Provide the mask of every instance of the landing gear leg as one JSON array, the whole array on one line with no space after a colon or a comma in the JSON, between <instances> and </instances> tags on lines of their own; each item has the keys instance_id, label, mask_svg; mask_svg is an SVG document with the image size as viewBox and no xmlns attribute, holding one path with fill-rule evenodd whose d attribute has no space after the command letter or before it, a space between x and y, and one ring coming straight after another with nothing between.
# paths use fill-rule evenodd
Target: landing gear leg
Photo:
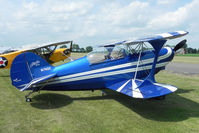
<instances>
[{"instance_id":1,"label":"landing gear leg","mask_svg":"<svg viewBox=\"0 0 199 133\"><path fill-rule=\"evenodd\" d=\"M34 90L30 92L26 95L25 94L26 102L32 102L32 99L28 97L31 95L31 94L35 92Z\"/></svg>"}]
</instances>

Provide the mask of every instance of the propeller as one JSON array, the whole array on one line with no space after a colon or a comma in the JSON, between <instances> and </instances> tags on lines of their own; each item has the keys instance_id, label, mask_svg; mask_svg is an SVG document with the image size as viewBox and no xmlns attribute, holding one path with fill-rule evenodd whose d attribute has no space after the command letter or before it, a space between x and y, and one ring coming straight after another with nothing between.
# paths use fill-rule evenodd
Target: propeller
<instances>
[{"instance_id":1,"label":"propeller","mask_svg":"<svg viewBox=\"0 0 199 133\"><path fill-rule=\"evenodd\" d=\"M185 39L183 40L177 44L174 48L174 50L175 52L181 48L186 44L187 40Z\"/></svg>"}]
</instances>

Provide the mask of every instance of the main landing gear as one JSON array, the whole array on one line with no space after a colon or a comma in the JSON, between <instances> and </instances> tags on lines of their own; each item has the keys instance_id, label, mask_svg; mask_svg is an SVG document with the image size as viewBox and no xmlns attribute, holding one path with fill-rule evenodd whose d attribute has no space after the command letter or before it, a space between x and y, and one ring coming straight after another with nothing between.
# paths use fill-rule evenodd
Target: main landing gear
<instances>
[{"instance_id":1,"label":"main landing gear","mask_svg":"<svg viewBox=\"0 0 199 133\"><path fill-rule=\"evenodd\" d=\"M37 91L34 90L30 92L26 95L25 96L26 102L32 102L32 99L28 97L35 92Z\"/></svg>"}]
</instances>

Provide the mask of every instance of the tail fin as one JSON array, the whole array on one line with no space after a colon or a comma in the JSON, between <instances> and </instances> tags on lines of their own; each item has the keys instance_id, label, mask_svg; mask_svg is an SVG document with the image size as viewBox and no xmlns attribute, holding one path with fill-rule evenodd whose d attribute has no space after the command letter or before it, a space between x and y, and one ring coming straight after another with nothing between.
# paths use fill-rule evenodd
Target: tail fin
<instances>
[{"instance_id":1,"label":"tail fin","mask_svg":"<svg viewBox=\"0 0 199 133\"><path fill-rule=\"evenodd\" d=\"M11 66L11 73L10 71L12 84L13 85L17 88L22 91L30 89L32 85L36 84L40 82L56 76L56 73L53 72L54 68L54 67L49 64L39 56L35 54L30 52L26 52L19 55L15 58Z\"/></svg>"}]
</instances>

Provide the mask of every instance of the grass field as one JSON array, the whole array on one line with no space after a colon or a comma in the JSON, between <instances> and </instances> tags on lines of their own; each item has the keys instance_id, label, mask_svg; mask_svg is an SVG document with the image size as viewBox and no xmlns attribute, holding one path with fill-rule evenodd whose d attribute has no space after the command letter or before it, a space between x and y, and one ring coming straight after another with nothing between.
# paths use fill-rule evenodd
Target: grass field
<instances>
[{"instance_id":1,"label":"grass field","mask_svg":"<svg viewBox=\"0 0 199 133\"><path fill-rule=\"evenodd\" d=\"M198 64L199 64L199 56L175 56L173 60L173 62L178 62L185 63Z\"/></svg>"},{"instance_id":2,"label":"grass field","mask_svg":"<svg viewBox=\"0 0 199 133\"><path fill-rule=\"evenodd\" d=\"M71 57L79 57L79 58L84 56L88 54L89 53L76 53L72 52L71 55Z\"/></svg>"},{"instance_id":3,"label":"grass field","mask_svg":"<svg viewBox=\"0 0 199 133\"><path fill-rule=\"evenodd\" d=\"M175 56L181 56L188 57L186 56L193 57L199 57L199 54L179 54Z\"/></svg>"},{"instance_id":4,"label":"grass field","mask_svg":"<svg viewBox=\"0 0 199 133\"><path fill-rule=\"evenodd\" d=\"M62 92L52 92L42 91L40 94L36 93L33 96L33 103L26 103L24 96L28 92L21 92L12 86L10 82L9 72L6 70L0 70L0 77L0 133L77 133L81 132L82 133L130 133L134 132L139 133L159 133L178 132L183 133L192 132L199 133L199 76L191 76L193 77L163 72L159 73L156 77L159 82L171 84L178 86L179 90L172 94L167 96L165 100L161 101L153 100L148 100L134 99L124 95L111 91L107 90L107 95L101 96L101 91L90 92L92 91Z\"/></svg>"}]
</instances>

